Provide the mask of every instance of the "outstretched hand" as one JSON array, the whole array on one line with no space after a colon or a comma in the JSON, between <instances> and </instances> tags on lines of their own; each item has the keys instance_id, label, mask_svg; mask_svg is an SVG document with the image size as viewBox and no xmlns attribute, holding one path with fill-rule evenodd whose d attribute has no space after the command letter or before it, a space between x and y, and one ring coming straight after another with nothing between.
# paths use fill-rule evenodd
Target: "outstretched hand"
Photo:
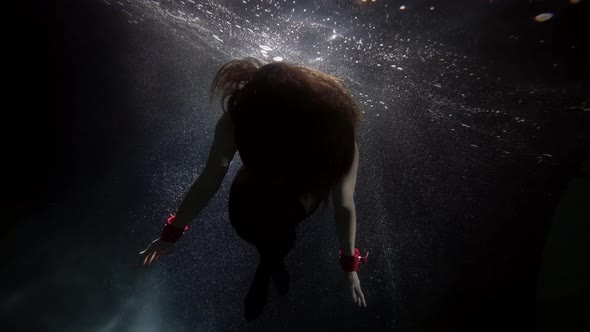
<instances>
[{"instance_id":1,"label":"outstretched hand","mask_svg":"<svg viewBox=\"0 0 590 332\"><path fill-rule=\"evenodd\" d=\"M149 266L160 258L167 253L174 243L163 241L159 238L149 244L147 248L139 253L140 257L140 266Z\"/></svg>"},{"instance_id":2,"label":"outstretched hand","mask_svg":"<svg viewBox=\"0 0 590 332\"><path fill-rule=\"evenodd\" d=\"M367 306L365 300L364 295L361 289L360 282L359 278L358 277L357 272L345 272L347 276L347 283L350 290L351 291L353 300L355 304L358 304L358 306L362 306L366 307Z\"/></svg>"}]
</instances>

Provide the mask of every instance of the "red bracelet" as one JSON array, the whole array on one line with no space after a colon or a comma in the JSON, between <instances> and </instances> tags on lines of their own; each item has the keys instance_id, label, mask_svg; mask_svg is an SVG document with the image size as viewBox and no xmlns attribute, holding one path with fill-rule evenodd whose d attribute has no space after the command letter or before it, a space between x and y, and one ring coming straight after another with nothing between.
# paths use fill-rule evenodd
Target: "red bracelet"
<instances>
[{"instance_id":1,"label":"red bracelet","mask_svg":"<svg viewBox=\"0 0 590 332\"><path fill-rule=\"evenodd\" d=\"M352 272L357 271L358 267L361 263L367 263L368 259L368 251L364 257L361 257L358 248L354 248L354 255L352 256L342 256L342 252L341 250L339 251L340 261L342 267L344 271L348 272Z\"/></svg>"},{"instance_id":2,"label":"red bracelet","mask_svg":"<svg viewBox=\"0 0 590 332\"><path fill-rule=\"evenodd\" d=\"M173 220L175 219L175 215L171 213L171 215L168 219L163 229L161 237L161 240L174 243L175 242L179 239L188 228L188 225L183 228L185 229L179 229L173 226L172 225Z\"/></svg>"}]
</instances>

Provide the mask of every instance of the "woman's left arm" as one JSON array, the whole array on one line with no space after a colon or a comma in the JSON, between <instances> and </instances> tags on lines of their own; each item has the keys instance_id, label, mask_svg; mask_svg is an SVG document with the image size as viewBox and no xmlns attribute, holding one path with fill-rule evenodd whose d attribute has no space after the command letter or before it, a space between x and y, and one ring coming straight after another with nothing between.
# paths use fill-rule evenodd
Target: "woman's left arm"
<instances>
[{"instance_id":1,"label":"woman's left arm","mask_svg":"<svg viewBox=\"0 0 590 332\"><path fill-rule=\"evenodd\" d=\"M172 226L180 231L190 224L200 211L206 207L210 200L216 193L224 179L230 164L237 150L234 140L233 125L228 113L224 113L216 125L213 141L206 166L192 185L179 207L174 218L172 218ZM164 241L159 238L151 243L145 250L140 253L142 265L149 265L155 261L165 253L172 243Z\"/></svg>"},{"instance_id":2,"label":"woman's left arm","mask_svg":"<svg viewBox=\"0 0 590 332\"><path fill-rule=\"evenodd\" d=\"M180 205L172 224L174 227L181 229L189 225L202 209L206 207L208 203L218 190L222 183L237 150L234 140L233 125L228 113L224 113L216 125L213 141L206 166L191 187Z\"/></svg>"}]
</instances>

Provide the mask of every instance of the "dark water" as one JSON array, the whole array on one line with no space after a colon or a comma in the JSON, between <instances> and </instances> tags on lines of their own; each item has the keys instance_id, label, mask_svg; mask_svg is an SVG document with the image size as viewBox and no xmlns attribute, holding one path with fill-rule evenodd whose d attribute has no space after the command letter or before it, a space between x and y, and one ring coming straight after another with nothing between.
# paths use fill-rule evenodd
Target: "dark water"
<instances>
[{"instance_id":1,"label":"dark water","mask_svg":"<svg viewBox=\"0 0 590 332\"><path fill-rule=\"evenodd\" d=\"M365 3L322 1L210 2L66 1L28 6L25 27L14 30L15 61L7 64L20 72L12 83L23 93L5 125L6 195L4 280L0 295L0 314L9 331L152 331L315 330L349 329L411 331L496 330L581 330L588 325L588 239L590 102L587 30L588 1L380 1ZM358 140L361 157L356 193L357 223L356 247L372 252L370 263L360 267L359 276L368 307L355 309L341 284L332 208L317 212L300 227L296 246L286 259L292 281L288 297L281 298L271 289L267 307L257 322L245 323L242 303L257 265L256 251L238 238L228 221L227 193L240 163L237 155L222 187L177 246L177 251L146 271L135 267L137 253L159 234L164 218L175 209L206 161L220 106L208 104L207 92L215 71L228 59L249 55L302 63L344 78L364 112Z\"/></svg>"}]
</instances>

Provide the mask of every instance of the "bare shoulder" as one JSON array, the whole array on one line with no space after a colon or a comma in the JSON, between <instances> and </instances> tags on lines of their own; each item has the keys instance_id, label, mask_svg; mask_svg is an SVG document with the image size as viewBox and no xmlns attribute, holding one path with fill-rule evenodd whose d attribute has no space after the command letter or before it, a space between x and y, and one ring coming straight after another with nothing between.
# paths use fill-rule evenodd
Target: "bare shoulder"
<instances>
[{"instance_id":1,"label":"bare shoulder","mask_svg":"<svg viewBox=\"0 0 590 332\"><path fill-rule=\"evenodd\" d=\"M234 136L234 125L230 115L226 112L224 112L217 122L215 130L215 135L214 140L221 144L223 149L229 149L235 145Z\"/></svg>"},{"instance_id":2,"label":"bare shoulder","mask_svg":"<svg viewBox=\"0 0 590 332\"><path fill-rule=\"evenodd\" d=\"M228 113L226 111L218 121L215 128L213 143L210 151L208 163L209 167L228 167L232 160L237 150L234 139L234 129L232 120Z\"/></svg>"}]
</instances>

